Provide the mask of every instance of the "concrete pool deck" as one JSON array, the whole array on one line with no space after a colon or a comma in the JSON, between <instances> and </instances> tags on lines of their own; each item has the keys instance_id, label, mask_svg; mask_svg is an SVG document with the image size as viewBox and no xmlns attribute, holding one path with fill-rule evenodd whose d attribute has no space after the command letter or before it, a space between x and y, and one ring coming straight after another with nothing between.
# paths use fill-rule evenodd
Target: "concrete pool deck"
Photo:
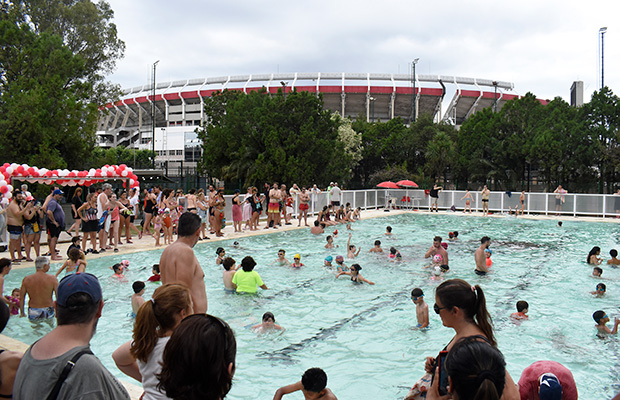
<instances>
[{"instance_id":1,"label":"concrete pool deck","mask_svg":"<svg viewBox=\"0 0 620 400\"><path fill-rule=\"evenodd\" d=\"M264 229L265 223L263 219L258 231L251 231L233 232L232 224L228 224L223 230L225 237L217 237L210 235L210 240L205 240L197 243L197 246L206 243L237 239L299 229L310 229L304 226L297 227L298 220L292 220L292 225L285 225L276 229ZM133 244L119 245L119 252L107 251L101 254L87 254L88 260L109 256L121 257L125 254L161 249L165 246L155 247L153 236L147 236L139 239L135 236ZM610 218L558 216L532 214L517 217L531 220L572 221L620 223L620 219ZM410 213L421 214L429 214L429 210L415 211L400 209L387 210L386 209L362 211L362 220ZM28 348L26 344L4 335L0 335L0 347L9 350L23 352ZM121 380L133 399L139 399L143 391L142 387L129 378ZM482 212L465 213L459 212L441 211L435 214L482 217ZM69 242L59 244L58 248L63 257L62 261L54 261L53 264L59 264L63 262ZM31 268L34 273L34 262L23 262L12 267L16 269ZM492 214L487 218L505 218L506 214ZM47 252L47 246L41 245L41 253ZM109 357L110 355L100 354L99 357ZM314 216L308 222L312 226ZM347 230L341 224L338 229ZM333 230L328 227L328 233Z\"/></svg>"}]
</instances>

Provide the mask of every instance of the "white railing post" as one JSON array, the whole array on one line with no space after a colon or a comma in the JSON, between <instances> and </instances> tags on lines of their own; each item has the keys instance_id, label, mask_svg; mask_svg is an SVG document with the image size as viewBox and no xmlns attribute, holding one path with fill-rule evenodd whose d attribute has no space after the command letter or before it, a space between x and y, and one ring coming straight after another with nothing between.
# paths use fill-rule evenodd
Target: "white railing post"
<instances>
[{"instance_id":1,"label":"white railing post","mask_svg":"<svg viewBox=\"0 0 620 400\"><path fill-rule=\"evenodd\" d=\"M573 217L576 217L577 213L577 195L573 195L574 199L573 210Z\"/></svg>"},{"instance_id":2,"label":"white railing post","mask_svg":"<svg viewBox=\"0 0 620 400\"><path fill-rule=\"evenodd\" d=\"M545 215L548 215L548 206L549 194L547 193L545 193Z\"/></svg>"},{"instance_id":3,"label":"white railing post","mask_svg":"<svg viewBox=\"0 0 620 400\"><path fill-rule=\"evenodd\" d=\"M501 210L500 208L500 213L503 213L504 211L504 194L501 194L501 200L500 204Z\"/></svg>"},{"instance_id":4,"label":"white railing post","mask_svg":"<svg viewBox=\"0 0 620 400\"><path fill-rule=\"evenodd\" d=\"M604 219L606 216L606 202L607 196L605 195L603 195L603 212L602 214Z\"/></svg>"},{"instance_id":5,"label":"white railing post","mask_svg":"<svg viewBox=\"0 0 620 400\"><path fill-rule=\"evenodd\" d=\"M529 216L530 213L531 197L529 191L527 194L527 212Z\"/></svg>"}]
</instances>

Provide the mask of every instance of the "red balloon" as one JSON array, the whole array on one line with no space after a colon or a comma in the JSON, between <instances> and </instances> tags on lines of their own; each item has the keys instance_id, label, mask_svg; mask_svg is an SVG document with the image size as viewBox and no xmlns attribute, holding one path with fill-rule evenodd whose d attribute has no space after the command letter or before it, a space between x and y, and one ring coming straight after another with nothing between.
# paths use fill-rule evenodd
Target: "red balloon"
<instances>
[{"instance_id":1,"label":"red balloon","mask_svg":"<svg viewBox=\"0 0 620 400\"><path fill-rule=\"evenodd\" d=\"M16 171L18 174L22 174L24 171L24 167L20 165L16 168L15 172Z\"/></svg>"},{"instance_id":2,"label":"red balloon","mask_svg":"<svg viewBox=\"0 0 620 400\"><path fill-rule=\"evenodd\" d=\"M95 173L95 177L101 177L102 174L100 170L97 170Z\"/></svg>"},{"instance_id":3,"label":"red balloon","mask_svg":"<svg viewBox=\"0 0 620 400\"><path fill-rule=\"evenodd\" d=\"M67 176L68 177L76 177L76 173L71 171Z\"/></svg>"},{"instance_id":4,"label":"red balloon","mask_svg":"<svg viewBox=\"0 0 620 400\"><path fill-rule=\"evenodd\" d=\"M7 185L0 187L0 193L5 194L9 191L9 189Z\"/></svg>"}]
</instances>

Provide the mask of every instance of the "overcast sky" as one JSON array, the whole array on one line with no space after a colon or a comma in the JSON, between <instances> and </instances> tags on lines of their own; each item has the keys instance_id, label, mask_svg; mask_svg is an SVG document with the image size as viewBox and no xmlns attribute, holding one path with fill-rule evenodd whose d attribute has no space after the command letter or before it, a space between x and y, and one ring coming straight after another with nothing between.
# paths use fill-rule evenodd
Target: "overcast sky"
<instances>
[{"instance_id":1,"label":"overcast sky","mask_svg":"<svg viewBox=\"0 0 620 400\"><path fill-rule=\"evenodd\" d=\"M108 0L114 11L119 37L126 42L125 56L109 79L125 88L148 84L152 62L160 60L157 70L157 82L209 77L284 72L342 72L407 73L412 59L420 58L416 73L469 77L514 82L516 94L523 95L528 91L545 100L560 96L568 100L570 86L575 79L584 81L584 97L587 102L593 91L600 87L600 27L608 27L605 37L605 84L620 95L620 24L613 24L620 14L620 4L617 0L591 1L559 0L510 2L485 0L405 1L352 1L348 0L282 1L231 0L226 2L186 0L169 1L155 0Z\"/></svg>"}]
</instances>

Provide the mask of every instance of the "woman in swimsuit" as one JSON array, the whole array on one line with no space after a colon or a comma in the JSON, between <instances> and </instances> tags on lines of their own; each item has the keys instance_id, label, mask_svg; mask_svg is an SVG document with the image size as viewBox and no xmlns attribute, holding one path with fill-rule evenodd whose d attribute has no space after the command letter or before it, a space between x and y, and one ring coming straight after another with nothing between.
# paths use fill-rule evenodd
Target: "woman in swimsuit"
<instances>
[{"instance_id":1,"label":"woman in swimsuit","mask_svg":"<svg viewBox=\"0 0 620 400\"><path fill-rule=\"evenodd\" d=\"M232 199L232 210L233 220L234 232L242 232L241 226L243 218L242 203L240 197L239 189L236 189L234 195Z\"/></svg>"},{"instance_id":2,"label":"woman in swimsuit","mask_svg":"<svg viewBox=\"0 0 620 400\"><path fill-rule=\"evenodd\" d=\"M351 281L357 284L361 284L365 282L371 285L375 285L375 283L364 278L359 272L362 268L359 264L353 264L351 267L350 271L344 271L340 272L336 275L336 279L337 278L342 275L348 275L351 277Z\"/></svg>"},{"instance_id":3,"label":"woman in swimsuit","mask_svg":"<svg viewBox=\"0 0 620 400\"><path fill-rule=\"evenodd\" d=\"M434 310L440 317L444 326L453 328L456 334L443 350L449 352L459 340L469 337L476 337L496 348L497 344L493 333L492 320L486 308L486 302L484 293L480 285L472 286L462 279L452 279L444 282L436 288ZM506 370L505 399L519 399L519 394L515 384ZM427 357L424 370L433 375L437 367L435 357Z\"/></svg>"},{"instance_id":4,"label":"woman in swimsuit","mask_svg":"<svg viewBox=\"0 0 620 400\"><path fill-rule=\"evenodd\" d=\"M224 198L222 188L217 193L214 204L215 208L214 213L214 230L215 234L219 237L223 236L223 233L221 232L222 226L222 222L224 218L224 212L226 203Z\"/></svg>"},{"instance_id":5,"label":"woman in swimsuit","mask_svg":"<svg viewBox=\"0 0 620 400\"><path fill-rule=\"evenodd\" d=\"M97 246L97 235L99 220L97 217L97 213L96 200L97 198L95 193L90 193L87 197L87 201L77 210L77 214L82 221L82 227L83 235L81 248L87 252L91 252L98 255ZM90 237L92 248L86 251L86 244Z\"/></svg>"},{"instance_id":6,"label":"woman in swimsuit","mask_svg":"<svg viewBox=\"0 0 620 400\"><path fill-rule=\"evenodd\" d=\"M155 208L156 204L156 196L151 192L146 189L144 190L145 194L144 219L143 223L142 232L140 236L146 232L149 233L150 231L150 227L152 218L157 215L157 209Z\"/></svg>"}]
</instances>

